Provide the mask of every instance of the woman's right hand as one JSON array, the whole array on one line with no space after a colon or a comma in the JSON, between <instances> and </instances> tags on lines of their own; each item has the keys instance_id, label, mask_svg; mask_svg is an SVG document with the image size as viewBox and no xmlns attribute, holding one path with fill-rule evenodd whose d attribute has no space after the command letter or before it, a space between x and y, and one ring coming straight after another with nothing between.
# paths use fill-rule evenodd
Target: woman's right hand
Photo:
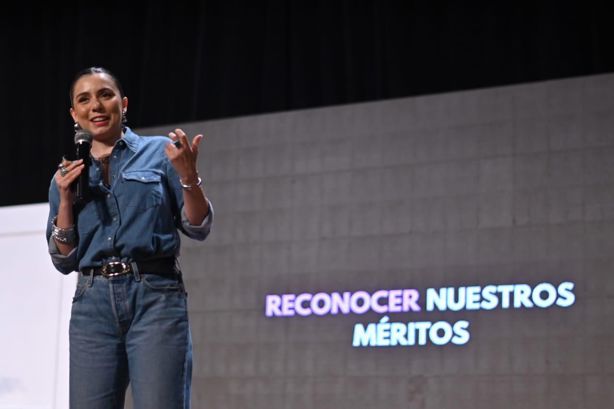
<instances>
[{"instance_id":1,"label":"woman's right hand","mask_svg":"<svg viewBox=\"0 0 614 409\"><path fill-rule=\"evenodd\" d=\"M58 213L56 219L56 226L60 228L70 228L74 226L73 205L73 193L71 189L71 185L79 176L84 168L83 160L69 161L64 158L59 166L54 178L56 184L59 191L60 201L58 209ZM76 244L66 244L55 240L56 245L60 253L67 256Z\"/></svg>"},{"instance_id":2,"label":"woman's right hand","mask_svg":"<svg viewBox=\"0 0 614 409\"><path fill-rule=\"evenodd\" d=\"M71 185L80 175L84 168L83 160L69 161L64 158L55 175L55 181L58 188L61 202L72 204L73 198L73 193L71 189ZM61 169L64 168L64 171Z\"/></svg>"}]
</instances>

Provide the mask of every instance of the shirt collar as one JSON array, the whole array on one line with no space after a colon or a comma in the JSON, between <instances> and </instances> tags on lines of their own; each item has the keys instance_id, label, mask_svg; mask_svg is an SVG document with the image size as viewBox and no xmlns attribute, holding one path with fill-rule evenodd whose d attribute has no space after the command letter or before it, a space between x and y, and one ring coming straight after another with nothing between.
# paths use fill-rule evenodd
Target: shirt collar
<instances>
[{"instance_id":1,"label":"shirt collar","mask_svg":"<svg viewBox=\"0 0 614 409\"><path fill-rule=\"evenodd\" d=\"M128 148L134 152L136 152L140 143L140 139L138 135L133 132L130 128L126 127L124 131L124 134L121 140L125 143Z\"/></svg>"}]
</instances>

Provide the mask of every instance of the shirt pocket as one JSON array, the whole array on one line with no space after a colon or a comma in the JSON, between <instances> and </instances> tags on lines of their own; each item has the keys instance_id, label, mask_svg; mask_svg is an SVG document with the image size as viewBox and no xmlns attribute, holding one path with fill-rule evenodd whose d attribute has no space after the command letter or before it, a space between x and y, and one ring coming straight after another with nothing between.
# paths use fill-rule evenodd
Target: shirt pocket
<instances>
[{"instance_id":1,"label":"shirt pocket","mask_svg":"<svg viewBox=\"0 0 614 409\"><path fill-rule=\"evenodd\" d=\"M142 210L161 205L163 195L162 184L162 175L160 171L152 170L139 170L137 171L126 171L122 172L122 181L125 185L126 200L125 205L129 207L133 207Z\"/></svg>"}]
</instances>

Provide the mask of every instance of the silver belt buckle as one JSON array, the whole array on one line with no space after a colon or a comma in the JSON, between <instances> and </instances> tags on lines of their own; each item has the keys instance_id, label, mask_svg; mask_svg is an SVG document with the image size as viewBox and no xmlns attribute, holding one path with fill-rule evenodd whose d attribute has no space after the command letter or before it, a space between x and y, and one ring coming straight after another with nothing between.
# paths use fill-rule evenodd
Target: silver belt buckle
<instances>
[{"instance_id":1,"label":"silver belt buckle","mask_svg":"<svg viewBox=\"0 0 614 409\"><path fill-rule=\"evenodd\" d=\"M113 261L107 263L102 267L101 272L102 275L108 278L117 276L129 273L131 271L130 264L124 262L118 261Z\"/></svg>"}]
</instances>

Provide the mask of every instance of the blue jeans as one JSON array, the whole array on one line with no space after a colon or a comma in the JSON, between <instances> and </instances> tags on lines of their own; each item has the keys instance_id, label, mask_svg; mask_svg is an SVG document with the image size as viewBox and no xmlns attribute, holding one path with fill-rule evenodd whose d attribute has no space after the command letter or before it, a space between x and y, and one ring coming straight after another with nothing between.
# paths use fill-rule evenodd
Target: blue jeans
<instances>
[{"instance_id":1,"label":"blue jeans","mask_svg":"<svg viewBox=\"0 0 614 409\"><path fill-rule=\"evenodd\" d=\"M187 296L181 279L151 274L140 275L136 273L111 278L80 274L73 302L69 331L70 347L70 409L123 409L127 385L131 384L135 409L187 409L190 405L190 390L192 366L192 349L187 310Z\"/></svg>"}]
</instances>

